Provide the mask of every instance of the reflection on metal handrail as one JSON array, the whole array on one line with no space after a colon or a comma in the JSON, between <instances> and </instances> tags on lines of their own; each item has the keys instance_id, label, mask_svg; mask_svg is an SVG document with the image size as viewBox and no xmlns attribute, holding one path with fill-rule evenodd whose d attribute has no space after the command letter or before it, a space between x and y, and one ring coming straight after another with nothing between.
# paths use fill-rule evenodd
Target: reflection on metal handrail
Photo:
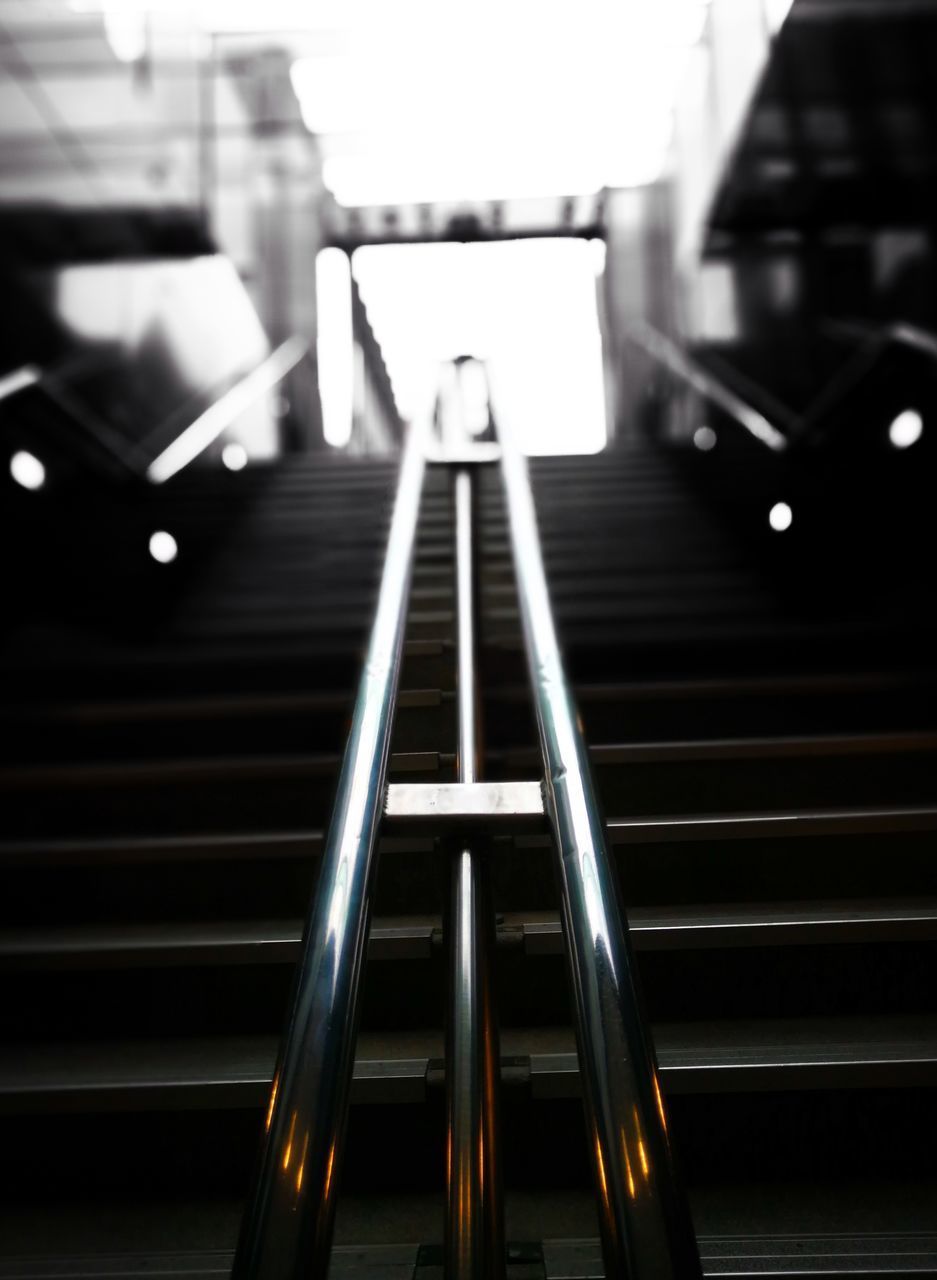
<instances>
[{"instance_id":1,"label":"reflection on metal handrail","mask_svg":"<svg viewBox=\"0 0 937 1280\"><path fill-rule=\"evenodd\" d=\"M217 399L170 443L147 467L146 475L151 482L158 484L168 480L196 458L251 404L262 394L276 385L304 356L308 349L306 342L298 336L292 336L274 350L269 357Z\"/></svg>"},{"instance_id":2,"label":"reflection on metal handrail","mask_svg":"<svg viewBox=\"0 0 937 1280\"><path fill-rule=\"evenodd\" d=\"M526 461L502 428L502 472L519 603L544 767L545 804L556 847L566 943L576 1007L578 1044L589 1140L599 1198L599 1213L607 1276L683 1280L702 1275L686 1197L675 1176L654 1052L640 1008L632 956L619 906L603 823L592 782L587 749L565 675L551 611Z\"/></svg>"},{"instance_id":3,"label":"reflection on metal handrail","mask_svg":"<svg viewBox=\"0 0 937 1280\"><path fill-rule=\"evenodd\" d=\"M382 811L394 710L402 658L411 569L425 466L422 432L412 427L403 459L375 617L355 705L313 907L307 925L289 1022L281 1049L267 1115L267 1132L252 1197L244 1218L233 1270L234 1277L285 1280L326 1277L357 1030L358 994L363 967L376 859L374 853Z\"/></svg>"},{"instance_id":4,"label":"reflection on metal handrail","mask_svg":"<svg viewBox=\"0 0 937 1280\"><path fill-rule=\"evenodd\" d=\"M784 452L790 441L765 416L748 404L701 365L685 353L670 339L645 323L633 325L629 332L632 339L657 360L724 412L764 445L776 452Z\"/></svg>"}]
</instances>

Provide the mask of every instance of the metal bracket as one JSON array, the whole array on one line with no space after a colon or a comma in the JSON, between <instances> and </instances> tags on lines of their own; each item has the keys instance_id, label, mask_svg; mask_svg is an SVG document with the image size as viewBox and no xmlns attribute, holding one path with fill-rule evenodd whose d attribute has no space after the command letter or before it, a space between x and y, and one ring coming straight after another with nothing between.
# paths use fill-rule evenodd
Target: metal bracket
<instances>
[{"instance_id":1,"label":"metal bracket","mask_svg":"<svg viewBox=\"0 0 937 1280\"><path fill-rule=\"evenodd\" d=\"M388 785L385 799L384 818L387 823L412 825L424 831L428 826L441 833L457 826L488 824L518 828L542 827L544 819L543 791L539 781L519 782L431 783L397 783Z\"/></svg>"},{"instance_id":2,"label":"metal bracket","mask_svg":"<svg viewBox=\"0 0 937 1280\"><path fill-rule=\"evenodd\" d=\"M427 463L434 465L458 466L493 463L499 461L501 456L501 448L498 443L489 441L468 442L463 445L445 446L436 441L427 441L425 445L425 456Z\"/></svg>"}]
</instances>

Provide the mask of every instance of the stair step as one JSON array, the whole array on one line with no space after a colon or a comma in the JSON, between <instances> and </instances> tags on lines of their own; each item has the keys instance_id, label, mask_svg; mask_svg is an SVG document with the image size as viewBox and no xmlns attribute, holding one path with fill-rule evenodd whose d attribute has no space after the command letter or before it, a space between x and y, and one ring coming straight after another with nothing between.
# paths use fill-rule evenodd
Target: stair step
<instances>
[{"instance_id":1,"label":"stair step","mask_svg":"<svg viewBox=\"0 0 937 1280\"><path fill-rule=\"evenodd\" d=\"M639 951L696 949L710 947L743 947L937 938L937 899L893 900L718 904L695 907L633 907L626 911L633 945ZM520 918L524 949L528 954L559 953L564 949L559 918L547 918L540 921ZM504 923L509 927L516 917L508 915Z\"/></svg>"},{"instance_id":2,"label":"stair step","mask_svg":"<svg viewBox=\"0 0 937 1280\"><path fill-rule=\"evenodd\" d=\"M698 1237L703 1273L707 1277L732 1277L744 1280L765 1276L808 1276L814 1277L937 1275L937 1233L931 1234L883 1235L823 1235ZM598 1239L578 1241L543 1241L545 1280L603 1280L605 1273Z\"/></svg>"},{"instance_id":3,"label":"stair step","mask_svg":"<svg viewBox=\"0 0 937 1280\"><path fill-rule=\"evenodd\" d=\"M653 742L592 743L590 753L597 766L615 764L633 764L761 759L772 760L864 756L888 756L896 754L937 752L937 733L930 731L920 732L831 734L802 736L749 737ZM508 767L535 764L539 758L532 747L500 751L495 758Z\"/></svg>"},{"instance_id":4,"label":"stair step","mask_svg":"<svg viewBox=\"0 0 937 1280\"><path fill-rule=\"evenodd\" d=\"M888 900L717 904L695 907L633 907L627 913L633 945L640 951L923 940L937 940L937 897ZM86 968L296 963L300 952L302 920L265 920L143 923L134 925L92 925L0 930L0 968ZM376 919L370 927L368 958L385 960L427 958L443 943L442 922L439 916ZM563 954L564 948L560 919L552 913L509 913L500 919L498 944L522 948L528 956Z\"/></svg>"},{"instance_id":5,"label":"stair step","mask_svg":"<svg viewBox=\"0 0 937 1280\"><path fill-rule=\"evenodd\" d=\"M841 1276L892 1277L937 1275L937 1233L871 1234L839 1234L699 1236L699 1245L704 1276L751 1280L765 1276ZM21 1257L0 1260L0 1280L140 1280L156 1274L178 1280L228 1280L234 1255L228 1250L204 1250L191 1252L84 1255L57 1257ZM436 1253L411 1244L333 1247L329 1274L347 1280L429 1280L436 1271ZM508 1241L507 1279L516 1271L528 1276L533 1256L545 1280L603 1280L605 1275L599 1239L545 1239L541 1245L513 1246Z\"/></svg>"},{"instance_id":6,"label":"stair step","mask_svg":"<svg viewBox=\"0 0 937 1280\"><path fill-rule=\"evenodd\" d=\"M790 811L680 815L657 815L610 819L606 825L611 845L622 845L800 838L851 835L918 833L937 830L937 806L900 806L872 808L807 809ZM314 857L320 853L324 833L320 830L291 830L271 832L175 835L159 837L124 836L77 839L0 840L0 866L98 865L106 863L294 858ZM513 842L520 848L548 848L550 843L547 835L517 835ZM428 847L428 841L385 837L380 844L383 849Z\"/></svg>"},{"instance_id":7,"label":"stair step","mask_svg":"<svg viewBox=\"0 0 937 1280\"><path fill-rule=\"evenodd\" d=\"M937 1086L937 1018L845 1018L660 1025L653 1028L663 1086L668 1092L693 1094L732 1091ZM0 1053L0 1109L54 1110L253 1107L264 1105L272 1082L277 1038L258 1036L112 1043L9 1046ZM427 1087L442 1084L442 1032L363 1033L359 1038L352 1093L353 1103L422 1103ZM505 1083L529 1085L534 1097L546 1099L578 1096L579 1074L571 1027L502 1029L502 1077Z\"/></svg>"},{"instance_id":8,"label":"stair step","mask_svg":"<svg viewBox=\"0 0 937 1280\"><path fill-rule=\"evenodd\" d=\"M611 844L654 843L678 843L703 840L710 841L793 838L930 831L937 828L937 806L903 806L899 807L810 809L761 813L709 814L615 818L606 823ZM536 837L517 837L518 841L534 841Z\"/></svg>"},{"instance_id":9,"label":"stair step","mask_svg":"<svg viewBox=\"0 0 937 1280\"><path fill-rule=\"evenodd\" d=\"M129 926L86 926L45 929L0 931L0 966L25 967L102 967L263 963L295 963L301 950L302 920L288 920L144 924ZM432 916L373 921L369 938L369 957L383 959L411 959L430 955L434 934L441 931L441 922Z\"/></svg>"}]
</instances>

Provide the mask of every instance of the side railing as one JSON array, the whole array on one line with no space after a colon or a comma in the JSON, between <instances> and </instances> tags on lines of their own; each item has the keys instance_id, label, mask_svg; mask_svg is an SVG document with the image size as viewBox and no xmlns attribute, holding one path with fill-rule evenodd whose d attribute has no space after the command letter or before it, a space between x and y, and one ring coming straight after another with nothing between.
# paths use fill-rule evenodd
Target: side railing
<instances>
[{"instance_id":1,"label":"side railing","mask_svg":"<svg viewBox=\"0 0 937 1280\"><path fill-rule=\"evenodd\" d=\"M146 477L151 483L161 484L169 480L206 450L247 409L265 393L277 386L307 354L308 348L305 340L295 335L282 343L265 359L215 400L149 462L146 468ZM148 451L148 442L144 441L141 448L144 453Z\"/></svg>"},{"instance_id":2,"label":"side railing","mask_svg":"<svg viewBox=\"0 0 937 1280\"><path fill-rule=\"evenodd\" d=\"M607 1275L642 1280L698 1280L701 1271L687 1200L675 1172L654 1050L642 1011L625 918L620 910L603 821L553 622L527 464L508 433L501 430L499 444L471 442L443 450L412 430L402 465L377 608L285 1035L271 1092L262 1155L235 1258L234 1280L322 1280L326 1277L354 1058L358 1008L380 824L433 833L450 860L450 897L446 919L450 959L446 1059L447 1121L445 1251L447 1280L497 1280L504 1275L505 1255L497 1124L500 1059L492 993L493 914L488 887L489 837L500 829L547 822L552 830L576 1015L579 1060ZM452 471L456 618L458 781L385 785L421 493L428 458ZM473 535L476 467L500 461L521 618L543 761L543 781L485 783L478 721L475 540Z\"/></svg>"},{"instance_id":3,"label":"side railing","mask_svg":"<svg viewBox=\"0 0 937 1280\"><path fill-rule=\"evenodd\" d=\"M628 332L631 339L657 362L725 414L755 439L774 452L783 453L789 446L789 439L765 415L751 405L668 337L646 323L632 325Z\"/></svg>"},{"instance_id":4,"label":"side railing","mask_svg":"<svg viewBox=\"0 0 937 1280\"><path fill-rule=\"evenodd\" d=\"M263 395L277 387L308 354L308 346L303 339L295 335L282 343L248 373L224 391L167 443L161 444L164 431L157 429L151 436L136 442L125 437L76 398L60 371L27 365L0 379L0 402L34 388L81 430L71 447L80 446L98 466L104 466L121 478L144 478L152 484L159 485L171 479L198 458L248 409Z\"/></svg>"},{"instance_id":5,"label":"side railing","mask_svg":"<svg viewBox=\"0 0 937 1280\"><path fill-rule=\"evenodd\" d=\"M872 325L857 321L827 320L822 327L827 334L856 344L802 411L796 413L769 396L765 388L750 383L750 393L741 385L742 395L675 342L645 322L636 322L627 329L629 339L684 386L688 387L774 453L795 453L805 447L827 442L839 421L851 424L853 416L848 406L863 395L888 351L897 349L918 354L931 366L937 358L937 335L910 324ZM770 399L773 422L744 398L745 394L764 403ZM732 371L737 385L745 381L738 370Z\"/></svg>"}]
</instances>

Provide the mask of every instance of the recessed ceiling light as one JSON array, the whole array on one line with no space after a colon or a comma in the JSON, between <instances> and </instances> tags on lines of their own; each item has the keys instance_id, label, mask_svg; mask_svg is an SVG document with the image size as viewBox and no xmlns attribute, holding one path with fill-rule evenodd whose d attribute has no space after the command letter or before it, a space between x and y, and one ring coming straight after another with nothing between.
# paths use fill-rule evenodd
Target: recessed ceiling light
<instances>
[{"instance_id":1,"label":"recessed ceiling light","mask_svg":"<svg viewBox=\"0 0 937 1280\"><path fill-rule=\"evenodd\" d=\"M45 467L39 459L27 451L17 451L10 459L9 469L13 480L23 488L34 491L40 489L44 484L46 477Z\"/></svg>"},{"instance_id":2,"label":"recessed ceiling light","mask_svg":"<svg viewBox=\"0 0 937 1280\"><path fill-rule=\"evenodd\" d=\"M239 471L247 465L248 459L247 452L243 445L237 442L230 442L222 449L222 464L231 471Z\"/></svg>"},{"instance_id":3,"label":"recessed ceiling light","mask_svg":"<svg viewBox=\"0 0 937 1280\"><path fill-rule=\"evenodd\" d=\"M791 507L785 502L778 502L771 508L768 518L770 526L775 532L783 532L790 528L792 523L793 515Z\"/></svg>"},{"instance_id":4,"label":"recessed ceiling light","mask_svg":"<svg viewBox=\"0 0 937 1280\"><path fill-rule=\"evenodd\" d=\"M888 432L889 440L893 447L900 449L908 448L912 445L921 437L923 430L923 420L921 414L913 409L907 409L897 415L889 426Z\"/></svg>"},{"instance_id":5,"label":"recessed ceiling light","mask_svg":"<svg viewBox=\"0 0 937 1280\"><path fill-rule=\"evenodd\" d=\"M178 552L178 545L173 535L164 530L156 530L151 536L149 542L149 552L152 558L161 564L168 564L176 559Z\"/></svg>"}]
</instances>

